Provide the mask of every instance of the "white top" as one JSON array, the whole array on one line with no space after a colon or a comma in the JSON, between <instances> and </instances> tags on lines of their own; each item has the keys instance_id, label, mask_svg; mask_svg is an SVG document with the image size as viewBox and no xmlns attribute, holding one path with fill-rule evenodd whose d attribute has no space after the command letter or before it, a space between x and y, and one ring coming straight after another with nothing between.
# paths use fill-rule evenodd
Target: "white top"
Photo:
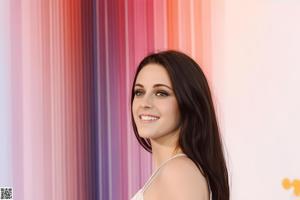
<instances>
[{"instance_id":1,"label":"white top","mask_svg":"<svg viewBox=\"0 0 300 200\"><path fill-rule=\"evenodd\" d=\"M182 156L186 156L185 154L181 153L179 153L168 159L160 165L156 171L152 174L148 180L144 185L131 199L132 200L143 200L143 194L150 185L157 175L160 169L169 161L177 157Z\"/></svg>"}]
</instances>

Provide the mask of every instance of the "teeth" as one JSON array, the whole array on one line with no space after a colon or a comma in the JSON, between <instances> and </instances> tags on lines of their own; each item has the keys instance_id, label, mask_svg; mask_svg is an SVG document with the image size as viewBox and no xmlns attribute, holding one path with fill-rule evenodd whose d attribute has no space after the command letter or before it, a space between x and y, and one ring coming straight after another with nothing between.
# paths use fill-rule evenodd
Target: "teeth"
<instances>
[{"instance_id":1,"label":"teeth","mask_svg":"<svg viewBox=\"0 0 300 200\"><path fill-rule=\"evenodd\" d=\"M151 121L156 120L160 118L150 116L146 116L142 115L140 116L142 120L143 120Z\"/></svg>"}]
</instances>

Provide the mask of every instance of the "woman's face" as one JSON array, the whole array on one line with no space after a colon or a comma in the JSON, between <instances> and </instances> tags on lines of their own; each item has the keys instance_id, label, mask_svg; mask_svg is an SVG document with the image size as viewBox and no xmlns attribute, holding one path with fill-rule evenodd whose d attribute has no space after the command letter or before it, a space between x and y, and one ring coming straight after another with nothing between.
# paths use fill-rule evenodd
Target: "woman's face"
<instances>
[{"instance_id":1,"label":"woman's face","mask_svg":"<svg viewBox=\"0 0 300 200\"><path fill-rule=\"evenodd\" d=\"M180 114L177 101L174 93L169 75L165 68L158 64L148 64L142 68L137 77L134 88L134 98L132 108L133 115L137 128L140 137L145 138L156 140L163 139L161 138L167 139L174 136L178 137L179 132Z\"/></svg>"}]
</instances>

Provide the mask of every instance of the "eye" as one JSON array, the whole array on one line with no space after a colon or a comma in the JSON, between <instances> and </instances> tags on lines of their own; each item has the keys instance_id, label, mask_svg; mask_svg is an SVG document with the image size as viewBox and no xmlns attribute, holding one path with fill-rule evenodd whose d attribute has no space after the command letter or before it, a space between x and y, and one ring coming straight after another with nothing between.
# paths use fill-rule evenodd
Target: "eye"
<instances>
[{"instance_id":1,"label":"eye","mask_svg":"<svg viewBox=\"0 0 300 200\"><path fill-rule=\"evenodd\" d=\"M170 95L166 92L164 91L157 91L156 94L158 96L165 97Z\"/></svg>"},{"instance_id":2,"label":"eye","mask_svg":"<svg viewBox=\"0 0 300 200\"><path fill-rule=\"evenodd\" d=\"M135 96L141 96L143 93L143 91L141 90L135 90L134 93Z\"/></svg>"}]
</instances>

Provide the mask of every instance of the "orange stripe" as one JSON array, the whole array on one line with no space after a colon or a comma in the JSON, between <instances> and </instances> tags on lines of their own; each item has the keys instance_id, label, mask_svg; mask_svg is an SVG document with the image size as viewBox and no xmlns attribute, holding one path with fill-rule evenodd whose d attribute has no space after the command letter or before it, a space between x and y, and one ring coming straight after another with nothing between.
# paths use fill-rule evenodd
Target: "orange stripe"
<instances>
[{"instance_id":1,"label":"orange stripe","mask_svg":"<svg viewBox=\"0 0 300 200\"><path fill-rule=\"evenodd\" d=\"M168 48L171 49L178 49L179 45L178 44L178 19L177 21L178 13L178 8L177 10L178 1L176 0L168 0L167 3L167 22L168 42Z\"/></svg>"},{"instance_id":2,"label":"orange stripe","mask_svg":"<svg viewBox=\"0 0 300 200\"><path fill-rule=\"evenodd\" d=\"M191 1L190 0L188 1L179 1L178 12L178 24L180 25L178 28L178 34L179 50L181 50L190 55L191 55L191 24L190 9L190 5Z\"/></svg>"},{"instance_id":3,"label":"orange stripe","mask_svg":"<svg viewBox=\"0 0 300 200\"><path fill-rule=\"evenodd\" d=\"M202 0L195 0L194 13L195 25L194 23L195 29L195 48L196 46L195 53L195 58L205 73L208 79L210 79L211 73L212 62L211 59L211 50L212 52L211 45L212 45L211 38L211 3L210 1Z\"/></svg>"}]
</instances>

